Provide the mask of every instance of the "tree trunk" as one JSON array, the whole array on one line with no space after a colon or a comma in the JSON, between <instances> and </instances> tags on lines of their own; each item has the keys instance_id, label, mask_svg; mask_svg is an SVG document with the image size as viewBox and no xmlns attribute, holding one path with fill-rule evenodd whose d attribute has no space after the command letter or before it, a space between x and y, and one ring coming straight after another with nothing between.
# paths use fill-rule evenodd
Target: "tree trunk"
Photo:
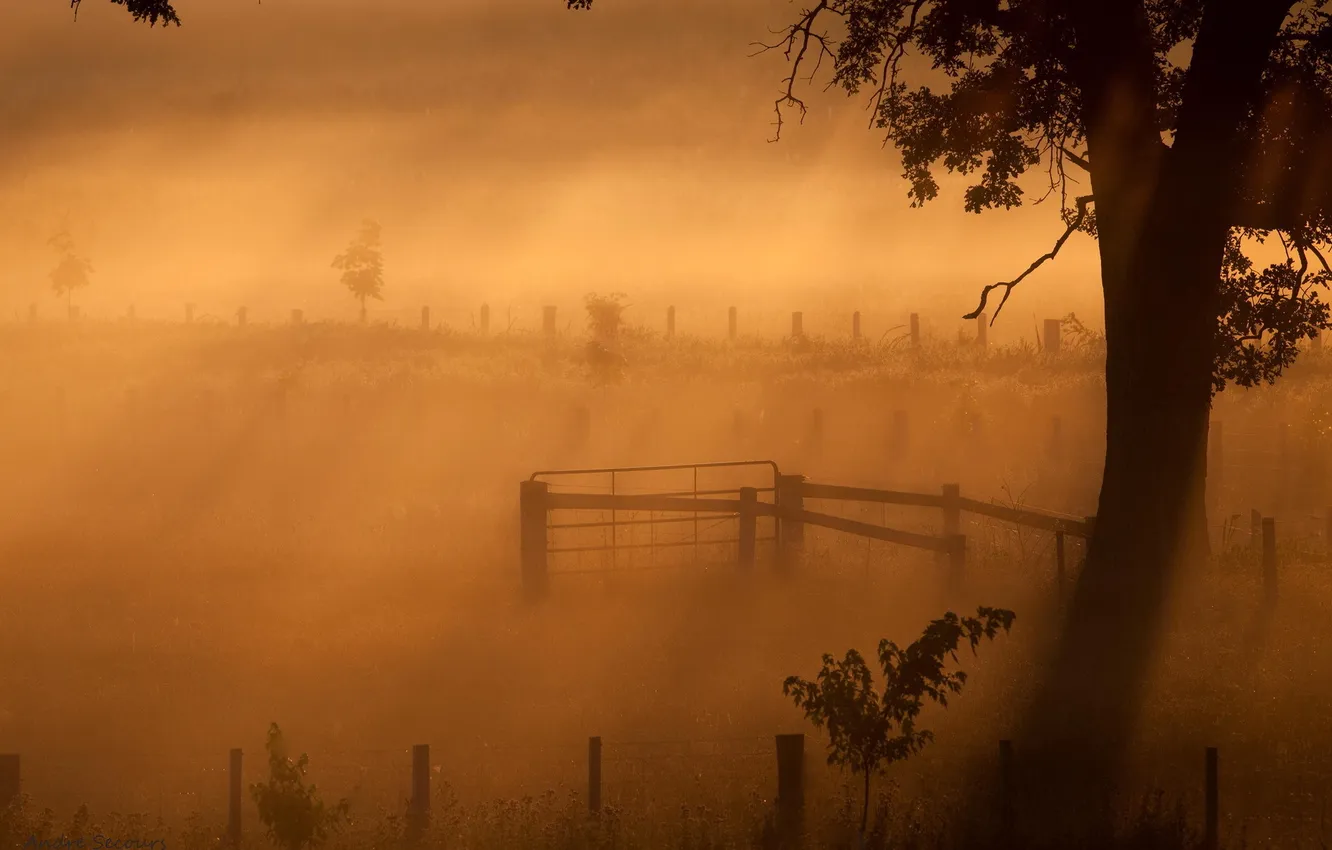
<instances>
[{"instance_id":1,"label":"tree trunk","mask_svg":"<svg viewBox=\"0 0 1332 850\"><path fill-rule=\"evenodd\" d=\"M365 324L367 320L366 298L363 296L360 297L360 323Z\"/></svg>"},{"instance_id":2,"label":"tree trunk","mask_svg":"<svg viewBox=\"0 0 1332 850\"><path fill-rule=\"evenodd\" d=\"M1107 450L1096 526L1049 675L1037 690L1024 737L1052 759L1038 769L1048 792L1095 795L1065 802L1059 811L1080 811L1084 826L1115 787L1131 742L1153 653L1160 638L1165 604L1175 567L1208 551L1205 506L1206 446L1218 312L1218 286L1226 226L1188 211L1187 193L1173 190L1171 176L1164 175L1141 217L1121 218L1112 205L1097 205L1106 311Z\"/></svg>"},{"instance_id":3,"label":"tree trunk","mask_svg":"<svg viewBox=\"0 0 1332 850\"><path fill-rule=\"evenodd\" d=\"M866 765L864 771L863 799L862 810L862 817L860 827L858 846L863 849L865 845L865 840L867 829L869 804L870 800L871 769L869 765Z\"/></svg>"}]
</instances>

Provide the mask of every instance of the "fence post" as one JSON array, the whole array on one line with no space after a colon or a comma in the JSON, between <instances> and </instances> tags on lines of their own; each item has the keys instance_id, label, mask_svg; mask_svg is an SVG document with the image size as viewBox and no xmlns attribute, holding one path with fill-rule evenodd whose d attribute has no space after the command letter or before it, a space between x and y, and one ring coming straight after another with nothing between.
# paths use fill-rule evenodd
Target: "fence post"
<instances>
[{"instance_id":1,"label":"fence post","mask_svg":"<svg viewBox=\"0 0 1332 850\"><path fill-rule=\"evenodd\" d=\"M779 555L778 560L779 569L787 569L792 565L803 547L805 526L800 520L779 517L778 522ZM793 474L778 475L777 483L776 501L780 511L804 511L803 488L806 476Z\"/></svg>"},{"instance_id":2,"label":"fence post","mask_svg":"<svg viewBox=\"0 0 1332 850\"><path fill-rule=\"evenodd\" d=\"M195 306L192 302L185 304L185 324L192 324L194 319L194 314Z\"/></svg>"},{"instance_id":3,"label":"fence post","mask_svg":"<svg viewBox=\"0 0 1332 850\"><path fill-rule=\"evenodd\" d=\"M777 773L777 803L779 814L785 822L784 826L789 827L798 817L804 806L804 734L776 734Z\"/></svg>"},{"instance_id":4,"label":"fence post","mask_svg":"<svg viewBox=\"0 0 1332 850\"><path fill-rule=\"evenodd\" d=\"M1013 756L1012 741L1002 739L999 743L999 819L1001 847L1006 849L1014 847L1014 823L1015 817L1013 777Z\"/></svg>"},{"instance_id":5,"label":"fence post","mask_svg":"<svg viewBox=\"0 0 1332 850\"><path fill-rule=\"evenodd\" d=\"M910 336L910 343L912 348L920 348L920 328L919 315L916 313L911 313L909 318Z\"/></svg>"},{"instance_id":6,"label":"fence post","mask_svg":"<svg viewBox=\"0 0 1332 850\"><path fill-rule=\"evenodd\" d=\"M960 507L958 503L960 499L960 484L946 484L942 486L943 536L948 537L960 533Z\"/></svg>"},{"instance_id":7,"label":"fence post","mask_svg":"<svg viewBox=\"0 0 1332 850\"><path fill-rule=\"evenodd\" d=\"M737 317L737 308L733 306L728 308L728 339L733 342L737 339L737 330L738 326Z\"/></svg>"},{"instance_id":8,"label":"fence post","mask_svg":"<svg viewBox=\"0 0 1332 850\"><path fill-rule=\"evenodd\" d=\"M228 826L227 831L228 839L233 847L239 847L241 836L242 765L242 750L238 748L232 748L229 755L229 776Z\"/></svg>"},{"instance_id":9,"label":"fence post","mask_svg":"<svg viewBox=\"0 0 1332 850\"><path fill-rule=\"evenodd\" d=\"M897 453L904 453L907 447L908 439L908 414L906 410L894 410L891 437L891 449Z\"/></svg>"},{"instance_id":10,"label":"fence post","mask_svg":"<svg viewBox=\"0 0 1332 850\"><path fill-rule=\"evenodd\" d=\"M803 313L798 311L791 314L791 337L798 339L803 336Z\"/></svg>"},{"instance_id":11,"label":"fence post","mask_svg":"<svg viewBox=\"0 0 1332 850\"><path fill-rule=\"evenodd\" d=\"M430 314L430 307L427 305L421 307L421 330L427 332L431 329Z\"/></svg>"},{"instance_id":12,"label":"fence post","mask_svg":"<svg viewBox=\"0 0 1332 850\"><path fill-rule=\"evenodd\" d=\"M411 809L416 828L424 828L429 815L430 803L430 749L428 744L413 745L411 783Z\"/></svg>"},{"instance_id":13,"label":"fence post","mask_svg":"<svg viewBox=\"0 0 1332 850\"><path fill-rule=\"evenodd\" d=\"M1208 850L1218 850L1219 844L1219 776L1218 751L1216 747L1207 747L1205 759L1205 832L1204 847Z\"/></svg>"},{"instance_id":14,"label":"fence post","mask_svg":"<svg viewBox=\"0 0 1332 850\"><path fill-rule=\"evenodd\" d=\"M819 447L822 443L824 428L824 416L822 408L815 408L811 413L809 424L809 429L804 447L807 449L814 449Z\"/></svg>"},{"instance_id":15,"label":"fence post","mask_svg":"<svg viewBox=\"0 0 1332 850\"><path fill-rule=\"evenodd\" d=\"M987 348L988 342L988 315L982 311L977 318L976 344L983 350Z\"/></svg>"},{"instance_id":16,"label":"fence post","mask_svg":"<svg viewBox=\"0 0 1332 850\"><path fill-rule=\"evenodd\" d=\"M861 313L858 311L854 311L852 318L852 335L854 340L859 340L862 338L861 323Z\"/></svg>"},{"instance_id":17,"label":"fence post","mask_svg":"<svg viewBox=\"0 0 1332 850\"><path fill-rule=\"evenodd\" d=\"M742 571L752 570L755 563L757 504L757 488L746 487L739 490L739 524L738 565Z\"/></svg>"},{"instance_id":18,"label":"fence post","mask_svg":"<svg viewBox=\"0 0 1332 850\"><path fill-rule=\"evenodd\" d=\"M247 309L244 305L237 309L236 315L238 327L245 327L247 324Z\"/></svg>"},{"instance_id":19,"label":"fence post","mask_svg":"<svg viewBox=\"0 0 1332 850\"><path fill-rule=\"evenodd\" d=\"M1055 532L1056 578L1057 595L1059 599L1063 598L1065 586L1066 566L1065 543L1065 534L1061 529Z\"/></svg>"},{"instance_id":20,"label":"fence post","mask_svg":"<svg viewBox=\"0 0 1332 850\"><path fill-rule=\"evenodd\" d=\"M1053 460L1058 460L1062 454L1062 421L1060 416L1056 414L1051 416L1051 423L1049 441L1047 448L1049 457Z\"/></svg>"},{"instance_id":21,"label":"fence post","mask_svg":"<svg viewBox=\"0 0 1332 850\"><path fill-rule=\"evenodd\" d=\"M481 335L485 336L490 333L490 304L481 304Z\"/></svg>"},{"instance_id":22,"label":"fence post","mask_svg":"<svg viewBox=\"0 0 1332 850\"><path fill-rule=\"evenodd\" d=\"M0 809L5 808L19 798L21 791L20 754L0 754Z\"/></svg>"},{"instance_id":23,"label":"fence post","mask_svg":"<svg viewBox=\"0 0 1332 850\"><path fill-rule=\"evenodd\" d=\"M1046 355L1055 356L1059 354L1061 343L1061 320L1057 319L1046 319L1044 323L1044 348Z\"/></svg>"},{"instance_id":24,"label":"fence post","mask_svg":"<svg viewBox=\"0 0 1332 850\"><path fill-rule=\"evenodd\" d=\"M1278 583L1275 519L1271 517L1265 517L1261 519L1262 537L1262 564L1265 601L1269 604L1276 602Z\"/></svg>"},{"instance_id":25,"label":"fence post","mask_svg":"<svg viewBox=\"0 0 1332 850\"><path fill-rule=\"evenodd\" d=\"M676 319L676 310L674 306L667 306L666 319L666 339L673 339L675 335Z\"/></svg>"},{"instance_id":26,"label":"fence post","mask_svg":"<svg viewBox=\"0 0 1332 850\"><path fill-rule=\"evenodd\" d=\"M588 738L588 801L589 811L593 814L599 814L601 810L602 794L602 739L598 736Z\"/></svg>"},{"instance_id":27,"label":"fence post","mask_svg":"<svg viewBox=\"0 0 1332 850\"><path fill-rule=\"evenodd\" d=\"M962 534L956 534L946 538L949 542L948 554L949 570L949 580L955 590L960 587L962 578L965 574L966 560L966 536Z\"/></svg>"},{"instance_id":28,"label":"fence post","mask_svg":"<svg viewBox=\"0 0 1332 850\"><path fill-rule=\"evenodd\" d=\"M1260 552L1262 544L1262 515L1257 509L1251 509L1250 520L1250 531L1251 535L1250 548L1256 552Z\"/></svg>"},{"instance_id":29,"label":"fence post","mask_svg":"<svg viewBox=\"0 0 1332 850\"><path fill-rule=\"evenodd\" d=\"M555 306L548 305L543 307L543 333L548 337L553 337L557 334L556 325L556 320L557 314Z\"/></svg>"},{"instance_id":30,"label":"fence post","mask_svg":"<svg viewBox=\"0 0 1332 850\"><path fill-rule=\"evenodd\" d=\"M965 537L960 534L961 519L959 502L960 498L960 484L945 484L942 488L943 537L948 540L947 559L949 566L949 582L955 588L960 584L965 567Z\"/></svg>"},{"instance_id":31,"label":"fence post","mask_svg":"<svg viewBox=\"0 0 1332 850\"><path fill-rule=\"evenodd\" d=\"M547 482L527 480L520 483L520 547L523 587L530 599L545 595L548 575L547 513L548 493L549 488Z\"/></svg>"}]
</instances>

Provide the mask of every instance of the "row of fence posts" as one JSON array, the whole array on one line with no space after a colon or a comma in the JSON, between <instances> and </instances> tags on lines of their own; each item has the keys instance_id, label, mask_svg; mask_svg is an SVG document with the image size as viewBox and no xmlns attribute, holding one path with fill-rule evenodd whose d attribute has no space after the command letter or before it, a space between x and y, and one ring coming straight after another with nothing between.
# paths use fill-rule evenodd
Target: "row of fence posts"
<instances>
[{"instance_id":1,"label":"row of fence posts","mask_svg":"<svg viewBox=\"0 0 1332 850\"><path fill-rule=\"evenodd\" d=\"M789 828L799 823L805 803L805 734L796 733L775 735L775 752L777 764L777 791L775 801L780 824ZM419 834L427 826L431 813L431 769L429 744L413 745L407 822L409 829ZM1014 751L1011 740L1001 740L999 744L998 821L1005 847L1011 847L1016 832L1017 788ZM1207 850L1216 850L1219 845L1219 761L1217 747L1207 747L1205 753L1204 786L1204 840ZM242 803L244 796L242 749L234 748L228 754L228 811L226 837L231 846L239 846L242 833ZM603 807L602 737L588 738L587 777L587 803L590 815L599 815ZM0 754L0 809L19 799L21 791L20 758L19 754Z\"/></svg>"},{"instance_id":2,"label":"row of fence posts","mask_svg":"<svg viewBox=\"0 0 1332 850\"><path fill-rule=\"evenodd\" d=\"M1060 351L1061 319L1046 319L1042 349L1047 353L1056 354ZM557 335L557 308L551 304L542 307L544 335L551 336ZM976 344L983 348L987 346L989 321L987 313L981 313L976 320ZM921 343L920 317L916 312L909 315L909 335L911 347L918 348ZM791 336L798 339L804 337L803 312L797 311L791 314ZM733 341L738 338L738 310L733 306L728 309L728 338ZM666 338L674 338L676 330L676 309L674 305L666 307ZM484 304L480 307L478 328L481 334L489 334L490 318L490 305ZM852 338L862 340L861 313L857 310L852 314L851 327ZM431 308L426 305L421 308L420 328L426 331L431 330ZM184 308L185 324L193 324L195 316L195 303L185 303ZM248 310L242 305L235 312L237 326L247 326ZM294 308L289 316L292 325L304 324L304 312ZM29 306L29 321L35 321L39 312L36 303ZM135 305L130 305L125 316L130 322L136 319ZM79 316L79 307L70 304L69 317L76 320Z\"/></svg>"},{"instance_id":3,"label":"row of fence posts","mask_svg":"<svg viewBox=\"0 0 1332 850\"><path fill-rule=\"evenodd\" d=\"M1057 355L1062 347L1062 319L1045 319L1040 349L1046 354ZM980 348L988 347L989 316L983 312L977 316L975 343ZM557 307L547 304L543 309L543 333L549 336L557 335ZM918 348L922 342L919 313L910 313L909 318L909 336L911 347ZM728 308L728 338L734 342L738 337L738 309L733 306ZM674 338L676 331L676 309L674 305L666 307L666 338ZM803 312L796 311L791 314L791 337L803 338ZM480 333L489 334L490 310L488 303L480 306L478 326ZM862 340L861 311L854 311L851 318L851 331L853 339ZM431 308L427 305L421 308L421 330L431 330ZM236 310L237 326L246 327L248 312L244 305ZM304 312L294 308L290 314L291 324L299 325L304 323ZM195 304L185 303L185 324L194 322ZM81 311L77 305L69 305L68 312L69 319L78 319ZM38 318L38 304L31 303L28 314L29 322ZM1313 349L1321 350L1321 331L1310 340ZM136 307L130 304L125 317L132 322L136 317Z\"/></svg>"}]
</instances>

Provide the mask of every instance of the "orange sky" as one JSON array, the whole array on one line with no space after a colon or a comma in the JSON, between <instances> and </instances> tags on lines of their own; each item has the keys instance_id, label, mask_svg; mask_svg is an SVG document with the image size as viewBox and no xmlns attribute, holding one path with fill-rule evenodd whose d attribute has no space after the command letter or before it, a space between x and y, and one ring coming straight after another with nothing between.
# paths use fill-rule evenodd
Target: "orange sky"
<instances>
[{"instance_id":1,"label":"orange sky","mask_svg":"<svg viewBox=\"0 0 1332 850\"><path fill-rule=\"evenodd\" d=\"M773 97L785 68L779 56L749 58L750 45L793 8L778 0L728 2L605 0L593 13L567 13L559 0L460 1L182 0L183 29L149 30L103 0L87 0L76 24L62 2L9 4L0 33L0 146L0 309L7 313L37 301L55 308L45 275L54 261L46 242L64 214L97 273L82 300L88 312L117 315L132 301L142 315L174 315L185 300L219 316L246 302L255 316L303 305L312 315L353 316L356 309L327 265L367 214L383 221L387 265L385 314L431 302L444 315L483 299L500 305L576 298L588 290L623 290L644 301L758 300L775 310L848 305L938 312L941 320L972 308L977 285L1014 274L1050 246L1059 229L1054 205L974 216L962 213L958 181L946 180L944 196L921 211L909 209L895 156L867 126L862 101L810 90L811 116L777 145L768 144ZM1099 317L1094 246L1079 236L1058 265L1031 279L1012 319L1025 331L1033 312Z\"/></svg>"}]
</instances>

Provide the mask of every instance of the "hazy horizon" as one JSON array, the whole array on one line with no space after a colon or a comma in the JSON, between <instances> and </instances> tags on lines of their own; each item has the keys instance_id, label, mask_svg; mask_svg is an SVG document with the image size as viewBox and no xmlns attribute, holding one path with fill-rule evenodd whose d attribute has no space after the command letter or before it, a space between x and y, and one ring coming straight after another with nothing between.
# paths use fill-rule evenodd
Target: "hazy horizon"
<instances>
[{"instance_id":1,"label":"hazy horizon","mask_svg":"<svg viewBox=\"0 0 1332 850\"><path fill-rule=\"evenodd\" d=\"M196 314L229 318L240 303L259 321L301 306L311 317L353 318L357 309L327 266L366 216L383 222L386 265L385 299L371 314L406 321L427 302L445 322L483 300L520 311L544 301L572 304L586 291L621 291L653 309L667 291L682 309L710 310L727 299L778 310L920 311L946 322L973 308L980 285L1018 274L1058 236L1057 199L1011 212L963 213L957 177L944 180L942 197L922 209L910 210L896 155L868 125L863 99L809 89L810 117L771 145L773 98L786 71L779 54L751 58L751 44L790 12L783 3L749 0L718 10L692 4L610 2L590 13L569 13L558 0L525 0L441 9L408 0L379 4L371 15L353 3L314 4L306 0L234 4L197 0L181 6L184 27L149 30L109 4L84 4L77 20L61 3L6 12L11 26L0 39L4 76L25 81L0 95L8 133L0 175L0 245L5 283L0 315L62 309L47 283L54 256L46 243L67 214L73 238L96 270L88 289L75 295L86 314L115 317L133 302L139 315L178 318L184 302L196 303ZM1032 314L1101 317L1094 242L1079 236L1054 264L1028 280L1010 307L1008 336L1030 332Z\"/></svg>"}]
</instances>

